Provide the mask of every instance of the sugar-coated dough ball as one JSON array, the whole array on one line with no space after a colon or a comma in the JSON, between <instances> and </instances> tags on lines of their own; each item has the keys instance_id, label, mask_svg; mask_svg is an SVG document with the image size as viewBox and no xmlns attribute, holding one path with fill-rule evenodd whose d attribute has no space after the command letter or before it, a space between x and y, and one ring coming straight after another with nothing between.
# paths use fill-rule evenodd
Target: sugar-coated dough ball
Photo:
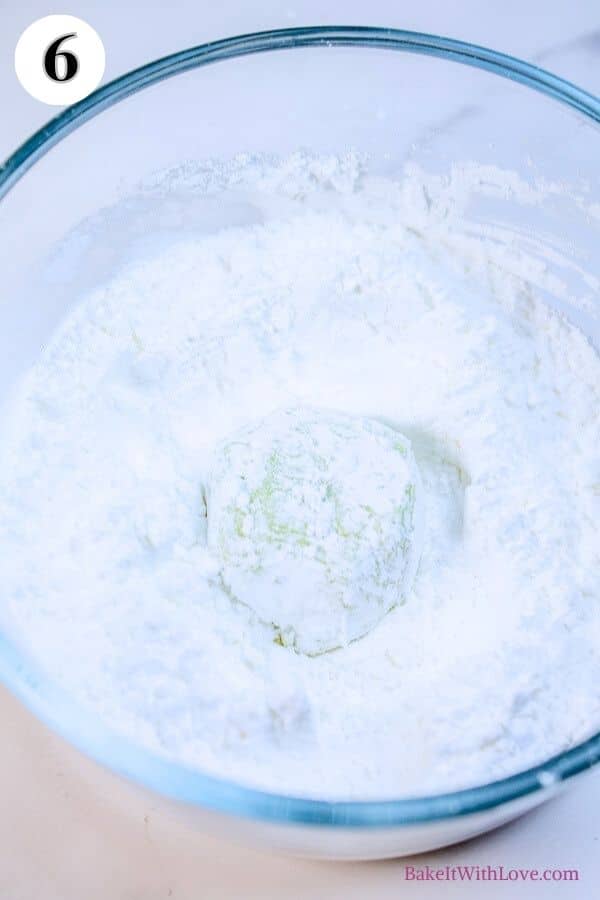
<instances>
[{"instance_id":1,"label":"sugar-coated dough ball","mask_svg":"<svg viewBox=\"0 0 600 900\"><path fill-rule=\"evenodd\" d=\"M220 561L222 584L233 598L253 609L262 621L273 625L278 641L306 654L316 654L344 645L370 631L386 612L403 600L410 588L418 564L421 540L421 488L419 476L409 441L396 430L373 419L308 408L282 409L244 428L216 449L207 488L208 542Z\"/></svg>"}]
</instances>

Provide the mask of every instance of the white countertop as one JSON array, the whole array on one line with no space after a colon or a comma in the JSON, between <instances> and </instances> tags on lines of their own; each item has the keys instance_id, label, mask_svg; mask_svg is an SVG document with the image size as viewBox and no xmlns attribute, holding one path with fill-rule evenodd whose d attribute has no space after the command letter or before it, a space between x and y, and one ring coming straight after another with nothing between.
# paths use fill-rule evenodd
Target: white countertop
<instances>
[{"instance_id":1,"label":"white countertop","mask_svg":"<svg viewBox=\"0 0 600 900\"><path fill-rule=\"evenodd\" d=\"M106 776L38 724L8 693L0 690L0 785L4 814L0 820L0 897L10 900L139 900L221 898L398 898L414 894L420 898L469 896L492 898L504 896L590 898L600 878L600 771L583 779L553 802L482 838L412 860L354 864L311 863L247 850L196 832L163 816L125 784L106 792ZM224 0L210 4L195 0L177 0L161 4L107 0L74 0L65 11L89 21L101 35L108 53L105 80L168 52L228 35L271 28L321 24L370 24L434 32L490 46L537 63L596 93L600 93L600 8L597 0L505 0L493 4L475 0L419 0L413 3L384 0L287 0ZM26 0L0 12L0 100L2 111L0 158L4 157L56 112L28 96L17 82L13 69L14 46L22 30L37 18L58 10L40 0ZM580 881L564 883L405 882L404 867L408 862L421 866L467 865L578 869Z\"/></svg>"}]
</instances>

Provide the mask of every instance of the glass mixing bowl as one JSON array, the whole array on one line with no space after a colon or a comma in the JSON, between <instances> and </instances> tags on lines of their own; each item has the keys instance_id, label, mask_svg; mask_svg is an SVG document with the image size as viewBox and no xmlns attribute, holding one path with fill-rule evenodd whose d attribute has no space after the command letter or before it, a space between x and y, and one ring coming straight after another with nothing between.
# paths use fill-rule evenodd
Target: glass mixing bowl
<instances>
[{"instance_id":1,"label":"glass mixing bowl","mask_svg":"<svg viewBox=\"0 0 600 900\"><path fill-rule=\"evenodd\" d=\"M567 313L596 342L598 338L597 302L600 274L600 100L543 70L493 51L445 38L381 28L317 27L284 30L227 39L173 54L120 77L58 115L14 153L0 170L4 297L0 309L0 404L38 353L52 330L85 289L101 280L147 235L198 224L203 212L193 191L156 190L155 172L209 157L227 158L239 152L285 154L302 147L320 153L354 150L369 155L371 169L393 174L412 164L445 177L456 165L476 165L480 178L461 214L471 231L539 260L556 289L542 288L548 301ZM163 802L206 826L308 855L342 858L377 858L424 850L457 841L500 824L547 799L567 781L600 761L600 734L528 771L479 787L431 797L392 798L379 802L323 802L261 792L208 776L160 758L120 738L66 696L4 635L0 636L0 678L43 721L97 761L152 791L153 803ZM84 239L74 226L87 222ZM226 209L220 226L228 225Z\"/></svg>"}]
</instances>

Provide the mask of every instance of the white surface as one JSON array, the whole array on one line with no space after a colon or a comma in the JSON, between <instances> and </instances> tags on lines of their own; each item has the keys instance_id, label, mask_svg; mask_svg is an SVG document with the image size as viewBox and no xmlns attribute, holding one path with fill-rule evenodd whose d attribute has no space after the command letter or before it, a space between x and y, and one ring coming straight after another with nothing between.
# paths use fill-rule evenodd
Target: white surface
<instances>
[{"instance_id":1,"label":"white surface","mask_svg":"<svg viewBox=\"0 0 600 900\"><path fill-rule=\"evenodd\" d=\"M595 92L600 92L600 14L596 0L581 0L567 5L561 0L509 1L487 5L475 0L452 4L439 0L425 0L412 4L375 0L369 2L308 0L304 2L223 2L202 6L197 2L176 2L160 7L139 3L73 2L67 11L88 20L100 33L108 52L105 80L156 57L187 46L232 34L269 28L313 24L357 24L386 25L440 33L484 44L539 63ZM556 801L488 837L420 859L419 865L475 863L519 867L561 866L580 869L580 883L544 886L520 883L514 887L518 897L590 897L600 872L598 853L600 838L600 774L596 774ZM226 846L196 840L193 853L202 857L213 888L209 897L267 897L269 888L277 898L307 896L405 896L411 885L403 883L400 863L325 868L314 864L271 859L244 851L227 851ZM31 858L39 845L54 842L54 882L62 891L44 890L44 899L64 898L70 854L54 828L71 801L52 788L53 768L47 766L40 775L39 792L33 804L9 804L13 826L3 835L3 853L0 862L0 893L12 899L38 896ZM13 69L14 46L21 31L36 18L57 11L43 2L25 2L0 12L0 100L3 118L0 133L0 157L4 157L52 115L55 111L30 98L18 84ZM140 874L135 886L119 896L152 898L189 896L190 885L182 882L185 866L170 845L160 845L165 861L164 873L150 880L151 866ZM125 839L109 860L90 852L78 883L98 882L98 866L112 865L115 856L126 877L128 862ZM414 889L418 897L461 896L470 889L461 883L429 883ZM471 884L472 896L505 897L503 884ZM2 772L16 799L19 777L25 786L28 771L20 767ZM90 812L76 823L83 834L82 843L93 829ZM103 826L119 831L118 811L110 818L103 808ZM58 807L44 810L39 807L39 796ZM182 842L181 854L191 853L190 840ZM247 881L239 873L248 869ZM39 817L34 829L31 816Z\"/></svg>"}]
</instances>

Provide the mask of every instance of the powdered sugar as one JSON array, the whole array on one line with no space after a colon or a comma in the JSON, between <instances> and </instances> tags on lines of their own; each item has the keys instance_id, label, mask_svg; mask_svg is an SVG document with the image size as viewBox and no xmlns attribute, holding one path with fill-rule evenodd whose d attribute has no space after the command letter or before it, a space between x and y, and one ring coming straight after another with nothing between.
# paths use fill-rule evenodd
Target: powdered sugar
<instances>
[{"instance_id":1,"label":"powdered sugar","mask_svg":"<svg viewBox=\"0 0 600 900\"><path fill-rule=\"evenodd\" d=\"M384 797L438 791L488 781L538 762L589 734L600 721L600 652L595 529L598 357L585 337L536 297L539 263L531 261L532 281L506 269L500 246L462 235L435 201L435 189L414 172L405 183L371 176L356 158L319 160L299 154L285 161L245 160L170 176L192 180L195 189L246 204L249 222L209 234L184 236L119 270L72 313L25 382L12 416L12 436L0 482L3 624L65 688L96 710L109 726L164 754L225 777L279 791L322 797ZM208 545L204 498L215 446L274 411L301 405L381 421L409 437L422 476L426 525L420 566L407 602L388 613L368 635L335 652L307 658L273 641L273 629L223 591L219 560Z\"/></svg>"}]
</instances>

